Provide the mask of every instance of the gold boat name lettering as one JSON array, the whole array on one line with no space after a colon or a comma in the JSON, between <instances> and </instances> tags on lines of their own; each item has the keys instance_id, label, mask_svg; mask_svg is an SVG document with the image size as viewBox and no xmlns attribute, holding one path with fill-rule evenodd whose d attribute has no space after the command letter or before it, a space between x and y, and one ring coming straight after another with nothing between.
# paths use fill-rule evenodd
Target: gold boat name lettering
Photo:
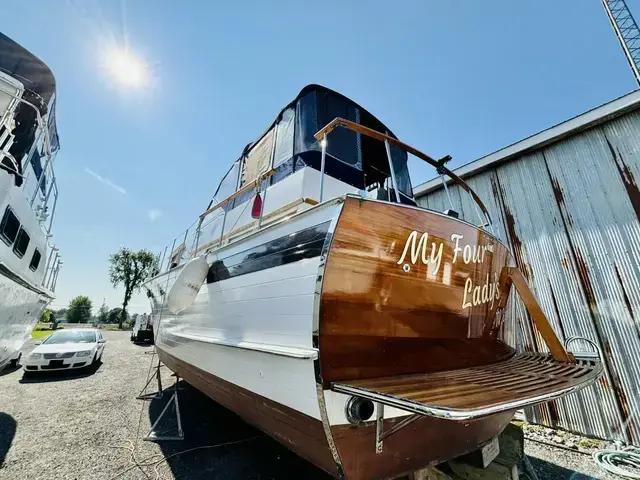
<instances>
[{"instance_id":1,"label":"gold boat name lettering","mask_svg":"<svg viewBox=\"0 0 640 480\"><path fill-rule=\"evenodd\" d=\"M417 231L412 231L407 238L401 257L396 263L403 266L403 272L411 271L411 266L420 261L426 266L431 265L431 274L436 276L441 266L443 254L444 243L441 239L429 242L429 234L425 232L421 234ZM490 282L490 274L486 275L486 281L481 285L474 285L472 278L467 278L465 282L462 309L483 304L490 302L490 309L500 297L499 280L497 273L494 273L494 281ZM460 260L465 264L479 264L484 262L487 251L493 252L493 245L461 244L465 235L453 233L450 238L453 244L453 252L451 263L455 264Z\"/></svg>"}]
</instances>

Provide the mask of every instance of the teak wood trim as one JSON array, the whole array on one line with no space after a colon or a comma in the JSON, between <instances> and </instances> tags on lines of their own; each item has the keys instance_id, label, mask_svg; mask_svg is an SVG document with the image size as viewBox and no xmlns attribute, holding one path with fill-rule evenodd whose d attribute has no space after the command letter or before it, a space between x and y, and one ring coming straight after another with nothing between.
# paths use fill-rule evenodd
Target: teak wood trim
<instances>
[{"instance_id":1,"label":"teak wood trim","mask_svg":"<svg viewBox=\"0 0 640 480\"><path fill-rule=\"evenodd\" d=\"M243 187L242 188L212 207L211 207L201 214L200 217L202 219L214 211L228 203L239 196L254 188L263 181L273 175L276 171L275 169L271 169L265 173Z\"/></svg>"},{"instance_id":2,"label":"teak wood trim","mask_svg":"<svg viewBox=\"0 0 640 480\"><path fill-rule=\"evenodd\" d=\"M543 338L555 360L565 362L571 362L572 360L558 338L544 313L539 305L520 270L514 267L508 267L508 274L519 295L526 307L532 319Z\"/></svg>"},{"instance_id":3,"label":"teak wood trim","mask_svg":"<svg viewBox=\"0 0 640 480\"><path fill-rule=\"evenodd\" d=\"M471 188L468 184L457 175L445 167L442 161L436 160L426 154L395 138L351 121L337 117L326 125L313 136L318 140L322 140L323 136L327 135L337 128L343 127L378 140L384 142L386 141L408 152L445 173L473 197L474 201L478 204L491 223L491 217L486 207L480 198Z\"/></svg>"}]
</instances>

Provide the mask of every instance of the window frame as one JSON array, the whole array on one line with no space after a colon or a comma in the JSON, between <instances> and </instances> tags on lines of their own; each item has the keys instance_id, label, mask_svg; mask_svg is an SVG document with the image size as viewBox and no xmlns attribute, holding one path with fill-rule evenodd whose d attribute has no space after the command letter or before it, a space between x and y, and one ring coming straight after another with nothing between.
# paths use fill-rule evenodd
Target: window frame
<instances>
[{"instance_id":1,"label":"window frame","mask_svg":"<svg viewBox=\"0 0 640 480\"><path fill-rule=\"evenodd\" d=\"M26 231L21 224L15 240L13 244L13 249L12 249L14 253L18 258L22 259L28 250L31 238L27 231ZM21 236L21 234L27 235L27 241L23 252L21 253L17 250L18 242Z\"/></svg>"},{"instance_id":2,"label":"window frame","mask_svg":"<svg viewBox=\"0 0 640 480\"><path fill-rule=\"evenodd\" d=\"M29 265L29 269L34 272L38 272L37 271L40 265L42 259L42 255L39 249L36 247L32 255L32 258ZM38 255L38 259L37 263L34 268L33 264L34 262L34 258L36 257L36 253Z\"/></svg>"},{"instance_id":3,"label":"window frame","mask_svg":"<svg viewBox=\"0 0 640 480\"><path fill-rule=\"evenodd\" d=\"M12 246L16 241L20 231L21 226L22 226L19 219L9 204L6 208L0 223L0 237L4 243L8 246ZM8 216L10 213L17 220L18 224L18 230L13 240L9 239L4 233L5 227L7 223Z\"/></svg>"}]
</instances>

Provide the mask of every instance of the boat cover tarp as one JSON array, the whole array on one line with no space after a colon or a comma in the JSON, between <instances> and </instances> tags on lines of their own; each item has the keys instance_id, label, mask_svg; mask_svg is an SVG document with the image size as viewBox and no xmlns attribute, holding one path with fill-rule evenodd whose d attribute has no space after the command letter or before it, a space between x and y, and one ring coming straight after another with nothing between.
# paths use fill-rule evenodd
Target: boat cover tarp
<instances>
[{"instance_id":1,"label":"boat cover tarp","mask_svg":"<svg viewBox=\"0 0 640 480\"><path fill-rule=\"evenodd\" d=\"M332 390L339 392L359 396L384 404L415 413L455 420L463 420L481 417L502 411L513 410L550 400L587 386L597 379L603 373L600 361L589 359L580 359L573 363L558 362L546 354L527 353L515 356L508 360L487 365L433 373L407 375L332 383Z\"/></svg>"},{"instance_id":2,"label":"boat cover tarp","mask_svg":"<svg viewBox=\"0 0 640 480\"><path fill-rule=\"evenodd\" d=\"M42 97L44 104L48 104L55 92L56 86L54 75L46 64L23 47L5 35L0 32L0 70L17 79L28 89L36 93Z\"/></svg>"}]
</instances>

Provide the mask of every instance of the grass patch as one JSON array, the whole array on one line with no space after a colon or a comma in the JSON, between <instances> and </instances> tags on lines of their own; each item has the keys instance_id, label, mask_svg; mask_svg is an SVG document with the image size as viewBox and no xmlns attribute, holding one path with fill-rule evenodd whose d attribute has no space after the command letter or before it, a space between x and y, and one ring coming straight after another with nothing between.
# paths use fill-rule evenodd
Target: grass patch
<instances>
[{"instance_id":1,"label":"grass patch","mask_svg":"<svg viewBox=\"0 0 640 480\"><path fill-rule=\"evenodd\" d=\"M33 330L31 334L31 338L37 339L41 339L47 337L53 333L53 331L49 330Z\"/></svg>"},{"instance_id":2,"label":"grass patch","mask_svg":"<svg viewBox=\"0 0 640 480\"><path fill-rule=\"evenodd\" d=\"M47 331L51 331L50 328L51 323L37 323L33 330L36 331L46 330ZM58 329L62 329L63 328L62 326L58 326Z\"/></svg>"},{"instance_id":3,"label":"grass patch","mask_svg":"<svg viewBox=\"0 0 640 480\"><path fill-rule=\"evenodd\" d=\"M600 448L602 444L602 442L598 440L586 438L582 438L584 439L579 440L578 445L584 448Z\"/></svg>"}]
</instances>

